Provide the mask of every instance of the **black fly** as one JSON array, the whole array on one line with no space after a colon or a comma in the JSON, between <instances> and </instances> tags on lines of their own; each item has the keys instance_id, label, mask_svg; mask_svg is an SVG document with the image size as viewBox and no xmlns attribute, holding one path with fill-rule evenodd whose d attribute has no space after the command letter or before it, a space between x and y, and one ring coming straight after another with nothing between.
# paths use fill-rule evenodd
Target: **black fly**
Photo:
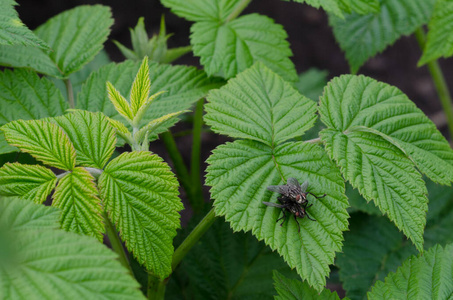
<instances>
[{"instance_id":1,"label":"black fly","mask_svg":"<svg viewBox=\"0 0 453 300\"><path fill-rule=\"evenodd\" d=\"M313 205L308 203L307 195L309 194L313 196L318 199L326 196L326 194L319 197L311 193L306 191L308 186L308 181L305 181L301 186L296 178L288 178L286 185L276 185L268 186L267 189L274 192L281 194L277 199L281 204L274 203L268 202L263 202L263 204L273 207L277 207L282 209L283 217L279 218L277 222L282 219L284 219L280 225L281 227L286 220L286 216L285 211L293 214L294 218L298 225L300 233L300 225L297 218L304 218L305 216L312 221L317 221L310 217L307 212L306 209Z\"/></svg>"}]
</instances>

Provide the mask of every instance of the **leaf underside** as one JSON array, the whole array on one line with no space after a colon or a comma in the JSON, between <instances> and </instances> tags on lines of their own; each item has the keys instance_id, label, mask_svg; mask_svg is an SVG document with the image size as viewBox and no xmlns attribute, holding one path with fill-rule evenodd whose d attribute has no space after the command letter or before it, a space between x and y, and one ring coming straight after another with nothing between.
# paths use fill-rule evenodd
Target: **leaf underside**
<instances>
[{"instance_id":1,"label":"leaf underside","mask_svg":"<svg viewBox=\"0 0 453 300\"><path fill-rule=\"evenodd\" d=\"M98 182L99 191L109 217L116 225L127 247L134 255L140 263L145 265L146 269L162 279L166 278L171 272L171 263L173 252L173 239L176 234L176 230L180 227L179 212L183 207L178 195L178 182L167 164L163 162L161 158L149 152L141 151L124 153L114 159L107 165Z\"/></svg>"}]
</instances>

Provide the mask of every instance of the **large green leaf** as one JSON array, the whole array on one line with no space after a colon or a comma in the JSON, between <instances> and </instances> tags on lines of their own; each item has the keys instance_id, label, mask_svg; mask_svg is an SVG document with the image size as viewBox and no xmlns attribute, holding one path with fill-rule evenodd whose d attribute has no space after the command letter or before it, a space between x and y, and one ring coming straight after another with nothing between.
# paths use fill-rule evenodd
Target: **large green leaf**
<instances>
[{"instance_id":1,"label":"large green leaf","mask_svg":"<svg viewBox=\"0 0 453 300\"><path fill-rule=\"evenodd\" d=\"M305 3L309 5L319 9L321 6L325 11L330 12L341 18L345 18L341 9L341 1L335 0L293 0L294 2ZM286 0L284 1L288 1L290 0Z\"/></svg>"},{"instance_id":2,"label":"large green leaf","mask_svg":"<svg viewBox=\"0 0 453 300\"><path fill-rule=\"evenodd\" d=\"M429 30L427 38L427 42L421 58L418 65L422 65L432 60L442 57L448 58L453 55L453 37L449 34L453 28L453 0L437 0L432 17L429 22Z\"/></svg>"},{"instance_id":3,"label":"large green leaf","mask_svg":"<svg viewBox=\"0 0 453 300\"><path fill-rule=\"evenodd\" d=\"M104 227L102 217L102 208L100 200L97 196L98 192L94 182L94 177L88 171L81 167L77 167L60 179L53 195L53 201L52 205L62 210L60 221L62 228L67 231L84 234L95 237L102 242L103 238Z\"/></svg>"},{"instance_id":4,"label":"large green leaf","mask_svg":"<svg viewBox=\"0 0 453 300\"><path fill-rule=\"evenodd\" d=\"M138 285L128 272L116 259L116 254L91 238L52 229L57 224L58 214L55 209L20 200L0 200L0 228L8 228L9 233L3 236L9 255L8 260L0 260L0 298L5 299L105 299L145 299L138 289Z\"/></svg>"},{"instance_id":5,"label":"large green leaf","mask_svg":"<svg viewBox=\"0 0 453 300\"><path fill-rule=\"evenodd\" d=\"M277 271L274 271L273 274L274 285L278 295L273 298L276 300L296 300L301 299L324 300L340 300L338 294L327 289L323 289L321 293L312 288L306 283L296 279L289 279L284 276Z\"/></svg>"},{"instance_id":6,"label":"large green leaf","mask_svg":"<svg viewBox=\"0 0 453 300\"><path fill-rule=\"evenodd\" d=\"M197 22L200 21L209 21L222 22L227 20L228 16L233 12L236 7L241 1L239 0L161 0L162 4L170 8L175 14L188 20Z\"/></svg>"},{"instance_id":7,"label":"large green leaf","mask_svg":"<svg viewBox=\"0 0 453 300\"><path fill-rule=\"evenodd\" d=\"M30 46L38 47L44 49L49 49L49 46L45 42L40 39L30 30L25 26L19 18L14 6L18 4L13 0L4 0L0 2L0 44L5 45L13 45L20 44Z\"/></svg>"},{"instance_id":8,"label":"large green leaf","mask_svg":"<svg viewBox=\"0 0 453 300\"><path fill-rule=\"evenodd\" d=\"M43 203L50 194L56 185L57 179L54 173L47 168L37 165L24 165L17 163L7 163L0 168L0 194L11 196L18 196L24 199L30 200L36 203Z\"/></svg>"},{"instance_id":9,"label":"large green leaf","mask_svg":"<svg viewBox=\"0 0 453 300\"><path fill-rule=\"evenodd\" d=\"M344 182L338 170L328 158L324 150L317 145L299 142L283 142L304 132L311 127L316 118L313 110L314 102L297 94L295 90L285 84L279 76L259 63L230 82L225 87L208 95L207 113L205 118L215 131L235 137L248 138L216 147L208 161L206 184L210 186L216 214L224 216L234 230L252 231L255 236L280 253L291 268L295 268L302 278L319 291L325 284L325 277L329 272L329 266L333 261L334 253L342 248L342 231L347 228L347 200L344 194ZM276 222L281 213L281 209L265 206L262 201L275 202L277 195L267 190L267 186L280 184L292 176L301 182L309 180L308 190L316 195L328 194L321 200L315 200L307 212L318 222L300 218L300 234L296 221L291 218L280 227ZM263 132L260 137L254 132ZM250 118L243 119L248 113ZM250 115L251 111L259 113ZM241 136L236 133L243 131Z\"/></svg>"},{"instance_id":10,"label":"large green leaf","mask_svg":"<svg viewBox=\"0 0 453 300\"><path fill-rule=\"evenodd\" d=\"M62 116L50 119L49 121L54 122L63 129L70 139L76 151L77 155L76 160L78 165L86 167L92 167L102 169L108 161L115 149L116 139L114 130L105 116L101 113L94 113L78 110L72 113Z\"/></svg>"},{"instance_id":11,"label":"large green leaf","mask_svg":"<svg viewBox=\"0 0 453 300\"><path fill-rule=\"evenodd\" d=\"M21 46L0 46L0 64L13 67L20 67L31 68L40 73L61 78L65 78L72 73L78 70L94 58L94 57L102 48L110 31L110 27L113 22L110 10L107 6L93 5L95 6L79 6L75 8L64 12L50 19L35 30L36 35L50 45L51 51L44 52L36 48Z\"/></svg>"},{"instance_id":12,"label":"large green leaf","mask_svg":"<svg viewBox=\"0 0 453 300\"><path fill-rule=\"evenodd\" d=\"M337 0L340 2L340 6L343 11L349 14L353 12L360 14L378 13L380 10L380 0Z\"/></svg>"},{"instance_id":13,"label":"large green leaf","mask_svg":"<svg viewBox=\"0 0 453 300\"><path fill-rule=\"evenodd\" d=\"M0 73L0 126L12 121L20 119L26 120L29 119L39 119L51 116L57 116L62 114L68 106L58 89L48 80L44 78L40 78L36 73L30 71L20 70L5 70ZM7 145L2 132L0 132L0 153L5 153L13 151L18 149Z\"/></svg>"},{"instance_id":14,"label":"large green leaf","mask_svg":"<svg viewBox=\"0 0 453 300\"><path fill-rule=\"evenodd\" d=\"M353 299L365 299L367 292L376 280L383 280L388 273L395 271L409 255L416 254L416 250L392 224L385 217L367 216L360 214L352 214L350 229L345 235L345 240L342 253L337 256L336 264L340 269L340 278L343 282L343 287L347 292L347 296ZM436 244L443 245L453 242L453 234L450 229L453 225L453 190L448 187L435 185L431 181L427 183L429 198L429 209L427 217L428 222L424 233L425 245L426 249Z\"/></svg>"},{"instance_id":15,"label":"large green leaf","mask_svg":"<svg viewBox=\"0 0 453 300\"><path fill-rule=\"evenodd\" d=\"M282 26L274 23L273 19L257 14L246 15L225 23L212 22L208 21L195 23L191 29L191 42L194 54L201 58L201 63L204 67L206 72L210 75L220 76L224 78L230 78L250 67L256 62L260 61L262 62L285 79L289 81L297 81L297 75L294 66L289 57L293 55L286 40L287 35Z\"/></svg>"},{"instance_id":16,"label":"large green leaf","mask_svg":"<svg viewBox=\"0 0 453 300\"><path fill-rule=\"evenodd\" d=\"M76 160L76 152L68 137L59 126L52 123L40 120L28 120L30 121L17 120L4 125L0 128L5 135L6 139L10 145L17 146L21 151L29 153L38 160L50 166L64 170L73 170Z\"/></svg>"},{"instance_id":17,"label":"large green leaf","mask_svg":"<svg viewBox=\"0 0 453 300\"><path fill-rule=\"evenodd\" d=\"M425 214L427 207L424 184L418 171L414 168L414 164L433 181L448 185L453 179L453 152L444 138L431 121L400 91L394 87L363 76L346 75L332 80L326 88L320 103L319 111L323 122L328 128L320 133L330 156L336 160L344 175L351 183L368 201L373 200L407 236L413 240L418 249L422 249L422 235L425 222Z\"/></svg>"},{"instance_id":18,"label":"large green leaf","mask_svg":"<svg viewBox=\"0 0 453 300\"><path fill-rule=\"evenodd\" d=\"M161 91L167 91L151 103L150 107L147 111L141 125L145 125L151 121L168 114L178 112L190 108L195 102L206 94L210 89L218 87L222 82L216 79L208 79L205 73L192 67L180 66L161 65L150 62L150 69L151 89L150 94L154 94ZM77 107L83 109L96 112L98 111L102 112L109 117L129 125L118 113L111 102L108 98L106 84L107 81L111 82L116 89L123 95L129 95L131 90L132 84L140 65L140 62L134 62L128 61L123 63L117 64L113 63L103 67L89 77L77 99ZM174 122L162 128L159 133L167 130Z\"/></svg>"},{"instance_id":19,"label":"large green leaf","mask_svg":"<svg viewBox=\"0 0 453 300\"><path fill-rule=\"evenodd\" d=\"M289 84L262 64L258 64L240 74L234 79L230 80L228 84L220 89L211 91L208 97L209 103L205 106L207 114L205 120L213 131L233 137L251 139L264 143L271 147L294 137L303 135L306 130L312 127L315 120L316 103L301 95Z\"/></svg>"},{"instance_id":20,"label":"large green leaf","mask_svg":"<svg viewBox=\"0 0 453 300\"><path fill-rule=\"evenodd\" d=\"M382 51L388 46L392 44L401 36L412 34L419 27L427 23L432 13L435 0L413 0L409 1L391 0L380 0L380 4L381 10L377 13L372 13L365 15L354 13L347 15L344 20L334 16L330 16L330 23L333 28L334 35L340 46L346 53L346 57L351 67L351 71L354 73L370 58Z\"/></svg>"},{"instance_id":21,"label":"large green leaf","mask_svg":"<svg viewBox=\"0 0 453 300\"><path fill-rule=\"evenodd\" d=\"M444 248L438 245L433 247L422 255L415 257L411 257L405 261L403 265L394 273L390 273L383 282L379 280L368 295L368 299L451 299L453 292L453 278L452 274L453 264L453 244L449 244Z\"/></svg>"},{"instance_id":22,"label":"large green leaf","mask_svg":"<svg viewBox=\"0 0 453 300\"><path fill-rule=\"evenodd\" d=\"M295 86L298 91L303 95L313 100L317 101L322 94L324 87L327 83L328 72L324 70L320 70L315 68L312 68L300 74L299 73L299 78L298 82L296 82Z\"/></svg>"},{"instance_id":23,"label":"large green leaf","mask_svg":"<svg viewBox=\"0 0 453 300\"><path fill-rule=\"evenodd\" d=\"M178 182L169 167L160 157L149 152L137 152L123 153L108 164L99 179L98 184L101 197L110 218L116 225L127 247L134 255L140 263L145 265L146 269L163 279L171 273L171 263L173 252L173 239L176 234L176 229L180 227L179 212L184 208L178 196Z\"/></svg>"},{"instance_id":24,"label":"large green leaf","mask_svg":"<svg viewBox=\"0 0 453 300\"><path fill-rule=\"evenodd\" d=\"M171 277L166 294L166 299L181 299L182 290L196 299L271 299L275 293L272 283L272 270L276 269L290 278L298 278L297 273L293 271L284 263L280 257L262 242L258 242L250 233L233 232L228 224L222 218L218 218L209 230L191 250ZM187 282L183 279L187 276L191 279ZM228 262L226 267L225 262Z\"/></svg>"}]
</instances>

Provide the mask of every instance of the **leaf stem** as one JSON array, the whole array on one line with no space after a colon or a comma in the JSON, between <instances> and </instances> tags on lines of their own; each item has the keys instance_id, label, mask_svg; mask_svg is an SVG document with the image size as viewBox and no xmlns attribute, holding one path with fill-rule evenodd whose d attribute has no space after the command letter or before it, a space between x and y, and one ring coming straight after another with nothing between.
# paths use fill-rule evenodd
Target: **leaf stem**
<instances>
[{"instance_id":1,"label":"leaf stem","mask_svg":"<svg viewBox=\"0 0 453 300\"><path fill-rule=\"evenodd\" d=\"M163 300L165 295L166 283L165 281L161 281L158 277L151 275L153 274L148 274L148 284L147 295L148 299L157 300Z\"/></svg>"},{"instance_id":2,"label":"leaf stem","mask_svg":"<svg viewBox=\"0 0 453 300\"><path fill-rule=\"evenodd\" d=\"M322 144L322 141L319 137L317 138L305 141L306 143L321 144Z\"/></svg>"},{"instance_id":3,"label":"leaf stem","mask_svg":"<svg viewBox=\"0 0 453 300\"><path fill-rule=\"evenodd\" d=\"M174 140L173 136L170 131L168 131L161 134L161 138L165 145L170 157L174 164L175 172L182 186L186 192L189 202L193 208L194 206L195 208L197 200L194 197L192 185L192 180L181 155Z\"/></svg>"},{"instance_id":4,"label":"leaf stem","mask_svg":"<svg viewBox=\"0 0 453 300\"><path fill-rule=\"evenodd\" d=\"M65 79L64 78L64 82L66 87L68 99L69 105L71 109L73 109L75 108L75 104L74 97L73 88L71 82L69 78Z\"/></svg>"},{"instance_id":5,"label":"leaf stem","mask_svg":"<svg viewBox=\"0 0 453 300\"><path fill-rule=\"evenodd\" d=\"M131 275L135 275L134 274L130 265L125 251L123 247L122 243L114 226L109 219L106 212L104 210L103 215L106 232L111 244L112 248L118 255L118 259L122 265L128 269Z\"/></svg>"},{"instance_id":6,"label":"leaf stem","mask_svg":"<svg viewBox=\"0 0 453 300\"><path fill-rule=\"evenodd\" d=\"M227 23L231 21L240 15L242 12L249 4L252 0L243 0L239 3L238 3L236 7L228 16L225 21L225 23Z\"/></svg>"},{"instance_id":7,"label":"leaf stem","mask_svg":"<svg viewBox=\"0 0 453 300\"><path fill-rule=\"evenodd\" d=\"M192 207L195 212L199 212L203 206L204 202L202 191L201 176L201 170L200 172L201 164L200 159L201 153L201 135L203 123L203 119L204 97L197 102L194 116L193 129L192 149L191 158L190 174L192 181L192 186L194 197L194 202L192 205Z\"/></svg>"},{"instance_id":8,"label":"leaf stem","mask_svg":"<svg viewBox=\"0 0 453 300\"><path fill-rule=\"evenodd\" d=\"M437 60L433 60L427 63L428 68L436 88L443 110L446 116L447 121L451 140L453 140L453 109L451 96L447 85L441 69ZM425 47L426 40L424 31L422 26L415 31L415 36L417 40L422 51Z\"/></svg>"},{"instance_id":9,"label":"leaf stem","mask_svg":"<svg viewBox=\"0 0 453 300\"><path fill-rule=\"evenodd\" d=\"M175 250L172 261L172 271L176 268L183 258L190 250L199 240L210 227L215 220L215 215L214 208L212 208L200 222L192 231L186 238L179 247Z\"/></svg>"}]
</instances>

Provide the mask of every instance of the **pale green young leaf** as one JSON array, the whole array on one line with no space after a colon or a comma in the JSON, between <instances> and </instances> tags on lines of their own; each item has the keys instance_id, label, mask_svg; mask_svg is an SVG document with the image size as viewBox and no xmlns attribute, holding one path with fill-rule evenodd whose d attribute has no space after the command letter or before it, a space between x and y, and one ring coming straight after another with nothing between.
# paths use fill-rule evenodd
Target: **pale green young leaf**
<instances>
[{"instance_id":1,"label":"pale green young leaf","mask_svg":"<svg viewBox=\"0 0 453 300\"><path fill-rule=\"evenodd\" d=\"M344 18L344 14L340 8L340 4L338 0L293 0L294 2L305 3L318 9L321 7L322 8L327 12L331 12L332 13L340 18ZM286 0L284 1L288 1L290 0Z\"/></svg>"},{"instance_id":2,"label":"pale green young leaf","mask_svg":"<svg viewBox=\"0 0 453 300\"><path fill-rule=\"evenodd\" d=\"M108 117L106 117L111 126L113 127L118 135L126 141L132 143L132 135L126 126L121 122L117 120L112 119Z\"/></svg>"},{"instance_id":3,"label":"pale green young leaf","mask_svg":"<svg viewBox=\"0 0 453 300\"><path fill-rule=\"evenodd\" d=\"M136 60L136 61L140 60L139 56L133 51L125 46L119 42L115 40L113 40L113 42L118 48L123 55L127 60Z\"/></svg>"},{"instance_id":4,"label":"pale green young leaf","mask_svg":"<svg viewBox=\"0 0 453 300\"><path fill-rule=\"evenodd\" d=\"M124 153L112 160L105 168L98 181L100 194L109 217L115 224L128 249L146 269L164 280L171 272L171 264L173 252L173 239L176 234L176 229L180 228L179 211L184 208L178 196L178 182L167 164L158 156L146 151Z\"/></svg>"},{"instance_id":5,"label":"pale green young leaf","mask_svg":"<svg viewBox=\"0 0 453 300\"><path fill-rule=\"evenodd\" d=\"M102 49L103 44L106 40L113 22L110 9L108 7L99 5L91 6L79 6L75 8L64 12L50 19L35 30L36 35L46 42L50 46L51 50L45 52L39 49L20 45L14 46L0 46L0 64L12 67L21 68L31 68L40 73L60 78L66 78L72 73L78 70L94 58L97 53Z\"/></svg>"},{"instance_id":6,"label":"pale green young leaf","mask_svg":"<svg viewBox=\"0 0 453 300\"><path fill-rule=\"evenodd\" d=\"M453 55L453 38L450 33L453 29L453 0L437 0L433 13L428 25L429 31L427 37L427 42L422 55L418 64L419 66L425 64L430 61L442 57L448 58Z\"/></svg>"},{"instance_id":7,"label":"pale green young leaf","mask_svg":"<svg viewBox=\"0 0 453 300\"><path fill-rule=\"evenodd\" d=\"M272 147L287 140L301 135L312 126L316 119L316 103L299 94L292 86L262 64L258 63L251 68L238 75L235 79L230 80L228 84L220 89L211 91L208 96L208 103L205 107L207 114L204 121L216 132L238 138L247 138L262 142Z\"/></svg>"},{"instance_id":8,"label":"pale green young leaf","mask_svg":"<svg viewBox=\"0 0 453 300\"><path fill-rule=\"evenodd\" d=\"M48 119L51 122L55 123L64 130L70 139L76 151L77 156L76 161L77 165L102 169L108 161L115 149L116 141L115 131L108 120L106 116L101 113L94 113L81 110L75 110L74 112L56 118Z\"/></svg>"},{"instance_id":9,"label":"pale green young leaf","mask_svg":"<svg viewBox=\"0 0 453 300\"><path fill-rule=\"evenodd\" d=\"M143 105L139 108L134 117L133 124L140 124L143 117L146 113L147 112L149 107L154 100L160 96L160 95L165 93L165 91L161 91L152 95L141 104Z\"/></svg>"},{"instance_id":10,"label":"pale green young leaf","mask_svg":"<svg viewBox=\"0 0 453 300\"><path fill-rule=\"evenodd\" d=\"M274 269L273 274L274 285L278 295L273 298L276 300L297 300L301 299L322 300L340 300L340 299L337 293L324 288L320 294L318 291L312 288L305 282L303 282L297 279L291 279L287 278Z\"/></svg>"},{"instance_id":11,"label":"pale green young leaf","mask_svg":"<svg viewBox=\"0 0 453 300\"><path fill-rule=\"evenodd\" d=\"M131 107L133 116L135 117L140 108L147 102L150 90L151 84L149 77L149 71L148 58L145 56L140 67L138 72L133 82L130 95Z\"/></svg>"},{"instance_id":12,"label":"pale green young leaf","mask_svg":"<svg viewBox=\"0 0 453 300\"><path fill-rule=\"evenodd\" d=\"M38 160L50 166L64 170L73 170L76 160L76 152L68 137L61 128L54 124L40 120L28 120L30 121L17 120L4 125L0 128L3 132L9 144L17 147L22 151L30 154Z\"/></svg>"},{"instance_id":13,"label":"pale green young leaf","mask_svg":"<svg viewBox=\"0 0 453 300\"><path fill-rule=\"evenodd\" d=\"M60 213L59 209L47 206L34 204L29 201L21 199L2 199L0 196L0 228L7 230L14 233L17 233L21 231L36 230L44 230L61 228L58 221Z\"/></svg>"},{"instance_id":14,"label":"pale green young leaf","mask_svg":"<svg viewBox=\"0 0 453 300\"><path fill-rule=\"evenodd\" d=\"M22 200L0 201L0 227L9 229L3 240L7 246L1 249L10 253L7 261L0 261L0 299L28 299L32 300L45 299L146 299L138 289L138 285L128 272L117 260L117 255L106 247L98 242L90 238L54 229L58 219L58 212L53 208L35 204Z\"/></svg>"},{"instance_id":15,"label":"pale green young leaf","mask_svg":"<svg viewBox=\"0 0 453 300\"><path fill-rule=\"evenodd\" d=\"M7 163L0 168L0 194L10 196L18 196L23 199L27 199L36 203L43 203L50 194L56 185L57 179L54 173L50 170L44 167L37 165L25 165L17 163Z\"/></svg>"},{"instance_id":16,"label":"pale green young leaf","mask_svg":"<svg viewBox=\"0 0 453 300\"><path fill-rule=\"evenodd\" d=\"M34 72L23 70L5 70L0 73L0 126L12 121L20 119L26 120L31 119L40 119L45 117L62 115L68 106L60 92L50 81L45 78L41 78ZM8 145L0 129L0 153L5 153L18 150L18 149Z\"/></svg>"},{"instance_id":17,"label":"pale green young leaf","mask_svg":"<svg viewBox=\"0 0 453 300\"><path fill-rule=\"evenodd\" d=\"M171 119L175 118L180 115L189 111L179 111L181 112L172 113L161 117L150 122L139 130L135 135L135 139L138 141L142 142L144 140L145 136L151 136L155 135L156 130L158 133L160 127Z\"/></svg>"},{"instance_id":18,"label":"pale green young leaf","mask_svg":"<svg viewBox=\"0 0 453 300\"><path fill-rule=\"evenodd\" d=\"M282 26L274 23L273 19L257 14L250 14L235 19L227 23L205 22L194 23L191 28L191 42L194 54L200 57L200 61L208 75L213 75L222 77L227 79L233 77L259 61L263 63L286 80L294 82L297 81L297 74L294 66L289 57L293 55L286 40L287 35Z\"/></svg>"},{"instance_id":19,"label":"pale green young leaf","mask_svg":"<svg viewBox=\"0 0 453 300\"><path fill-rule=\"evenodd\" d=\"M76 167L69 173L64 176L60 179L53 195L53 200L52 205L59 208L62 212L60 220L61 226L64 230L87 235L92 236L102 242L103 238L104 228L102 217L102 209L101 202L97 195L98 193L94 181L94 177L85 169L80 167Z\"/></svg>"},{"instance_id":20,"label":"pale green young leaf","mask_svg":"<svg viewBox=\"0 0 453 300\"><path fill-rule=\"evenodd\" d=\"M382 51L388 46L394 43L397 39L403 35L410 35L419 27L427 23L432 13L435 0L413 0L409 1L391 0L380 0L380 12L361 15L357 13L346 15L344 20L334 16L330 16L329 19L336 39L345 53L353 73L356 73L361 66L370 58Z\"/></svg>"},{"instance_id":21,"label":"pale green young leaf","mask_svg":"<svg viewBox=\"0 0 453 300\"><path fill-rule=\"evenodd\" d=\"M242 0L161 0L162 4L171 9L173 13L188 20L197 22L202 21L206 21L223 22L227 20L229 15L231 14L241 1Z\"/></svg>"},{"instance_id":22,"label":"pale green young leaf","mask_svg":"<svg viewBox=\"0 0 453 300\"><path fill-rule=\"evenodd\" d=\"M258 239L263 241L281 255L291 268L295 268L302 278L319 291L326 285L326 276L330 273L329 265L333 263L335 253L341 249L343 237L342 232L347 229L347 200L344 194L344 183L338 170L329 159L323 149L316 145L301 142L285 143L272 148L259 142L246 140L240 140L217 147L208 160L206 184L211 186L211 194L217 215L223 215L235 231L251 231ZM307 209L308 214L318 222L312 221L306 218L300 219L300 234L296 222L290 215L281 227L276 221L281 215L281 209L264 205L262 202L277 202L277 194L267 190L267 186L282 184L281 174L284 178L294 177L300 182L309 181L308 191L319 196L327 194L324 198L317 200L309 195L309 201L314 205Z\"/></svg>"},{"instance_id":23,"label":"pale green young leaf","mask_svg":"<svg viewBox=\"0 0 453 300\"><path fill-rule=\"evenodd\" d=\"M416 257L413 256L406 260L402 266L395 273L391 273L386 277L384 282L378 281L373 288L368 294L368 299L372 300L375 299L450 299L453 292L453 279L452 275L453 263L453 244L449 244L444 247L436 245L423 254Z\"/></svg>"},{"instance_id":24,"label":"pale green young leaf","mask_svg":"<svg viewBox=\"0 0 453 300\"><path fill-rule=\"evenodd\" d=\"M271 299L275 292L273 287L272 274L274 269L291 278L300 278L297 273L289 268L279 255L263 243L258 241L251 233L233 232L228 223L222 218L218 218L195 246L190 251L172 275L166 289L166 300L180 300L183 289L195 299L246 299L250 300ZM188 286L184 286L184 281L179 279L186 274L190 274L190 281ZM188 232L198 223L191 220L187 228L183 229ZM225 267L225 262L228 262L228 267Z\"/></svg>"},{"instance_id":25,"label":"pale green young leaf","mask_svg":"<svg viewBox=\"0 0 453 300\"><path fill-rule=\"evenodd\" d=\"M150 106L141 122L140 126L144 126L151 121L171 113L189 109L197 100L206 95L209 90L220 86L223 82L218 79L209 79L204 72L192 67L180 66L161 65L150 62L150 77L152 84L150 93L153 94L163 91L167 91L153 101ZM83 87L81 92L78 96L77 103L78 108L91 111L101 111L110 118L124 123L129 125L118 113L108 98L107 89L105 82L109 80L122 95L126 95L130 94L132 83L139 68L140 64L136 62L127 61L119 64L113 63L103 67L91 75ZM162 129L162 131L166 131L168 127ZM169 126L173 124L166 124Z\"/></svg>"},{"instance_id":26,"label":"pale green young leaf","mask_svg":"<svg viewBox=\"0 0 453 300\"><path fill-rule=\"evenodd\" d=\"M110 101L113 105L117 112L129 121L132 122L134 115L129 103L113 85L111 82L107 81L107 90Z\"/></svg>"},{"instance_id":27,"label":"pale green young leaf","mask_svg":"<svg viewBox=\"0 0 453 300\"><path fill-rule=\"evenodd\" d=\"M34 34L31 30L26 27L19 18L14 6L18 4L13 0L4 0L0 2L0 45L12 45L21 44L21 45L37 47L43 49L49 49L48 45Z\"/></svg>"}]
</instances>

